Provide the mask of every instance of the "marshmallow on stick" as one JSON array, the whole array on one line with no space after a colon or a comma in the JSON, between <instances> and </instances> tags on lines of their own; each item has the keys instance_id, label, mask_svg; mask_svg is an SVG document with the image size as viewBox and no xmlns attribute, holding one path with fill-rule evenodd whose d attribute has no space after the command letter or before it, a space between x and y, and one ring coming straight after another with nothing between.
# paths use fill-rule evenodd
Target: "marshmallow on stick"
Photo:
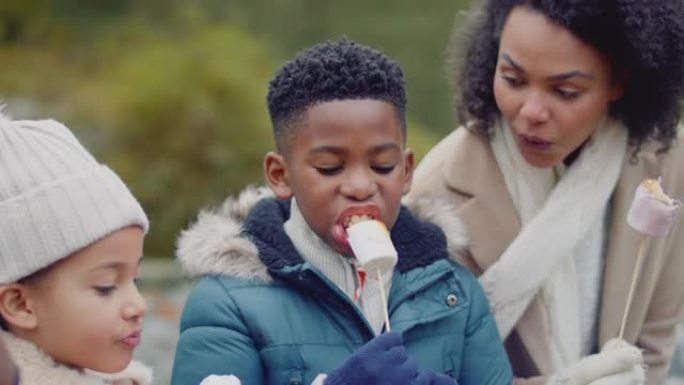
<instances>
[{"instance_id":1,"label":"marshmallow on stick","mask_svg":"<svg viewBox=\"0 0 684 385\"><path fill-rule=\"evenodd\" d=\"M392 270L396 264L397 260L397 253L392 243L388 230L382 222L375 220L362 220L352 224L347 228L347 232L349 243L360 266L367 272L376 272L379 284L385 319L386 330L390 332L390 326L387 305L387 299L381 275Z\"/></svg>"},{"instance_id":2,"label":"marshmallow on stick","mask_svg":"<svg viewBox=\"0 0 684 385\"><path fill-rule=\"evenodd\" d=\"M681 207L681 202L666 195L660 184L660 179L645 179L637 188L627 216L627 222L633 229L642 234L636 262L619 333L619 339L623 337L626 321L633 297L643 258L651 236L665 236L669 231Z\"/></svg>"},{"instance_id":3,"label":"marshmallow on stick","mask_svg":"<svg viewBox=\"0 0 684 385\"><path fill-rule=\"evenodd\" d=\"M652 236L663 236L667 234L671 226L679 211L681 204L679 201L671 198L664 193L660 184L660 180L650 179L645 179L637 188L635 195L628 213L627 222L635 230L645 235Z\"/></svg>"},{"instance_id":4,"label":"marshmallow on stick","mask_svg":"<svg viewBox=\"0 0 684 385\"><path fill-rule=\"evenodd\" d=\"M241 385L239 378L233 375L210 375L205 377L199 385Z\"/></svg>"}]
</instances>

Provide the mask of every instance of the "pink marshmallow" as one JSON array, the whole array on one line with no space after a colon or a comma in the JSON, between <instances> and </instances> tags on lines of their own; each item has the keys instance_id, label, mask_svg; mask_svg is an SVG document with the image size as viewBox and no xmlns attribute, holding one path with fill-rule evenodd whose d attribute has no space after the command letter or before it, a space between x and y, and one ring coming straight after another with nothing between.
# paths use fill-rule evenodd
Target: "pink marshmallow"
<instances>
[{"instance_id":1,"label":"pink marshmallow","mask_svg":"<svg viewBox=\"0 0 684 385\"><path fill-rule=\"evenodd\" d=\"M679 212L682 203L665 195L661 188L659 180L646 179L637 187L634 198L628 213L627 220L628 224L635 230L646 235L653 236L665 236L668 232Z\"/></svg>"}]
</instances>

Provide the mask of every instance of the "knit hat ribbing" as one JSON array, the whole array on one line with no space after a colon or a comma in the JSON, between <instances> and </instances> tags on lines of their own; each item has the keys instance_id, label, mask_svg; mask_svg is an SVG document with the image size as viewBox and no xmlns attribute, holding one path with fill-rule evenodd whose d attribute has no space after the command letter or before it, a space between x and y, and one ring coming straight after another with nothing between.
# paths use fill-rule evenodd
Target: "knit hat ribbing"
<instances>
[{"instance_id":1,"label":"knit hat ribbing","mask_svg":"<svg viewBox=\"0 0 684 385\"><path fill-rule=\"evenodd\" d=\"M27 121L11 121L0 113L0 284L12 282L27 276L124 227L136 225L147 231L148 221L144 211L120 178L109 168L98 163L80 143L67 127L53 120Z\"/></svg>"}]
</instances>

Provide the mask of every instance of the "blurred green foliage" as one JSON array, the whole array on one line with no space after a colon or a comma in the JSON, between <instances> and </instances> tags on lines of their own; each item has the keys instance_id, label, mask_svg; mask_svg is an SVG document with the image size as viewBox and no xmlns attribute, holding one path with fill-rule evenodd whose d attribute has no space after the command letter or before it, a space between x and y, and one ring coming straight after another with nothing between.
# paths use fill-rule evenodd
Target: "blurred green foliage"
<instances>
[{"instance_id":1,"label":"blurred green foliage","mask_svg":"<svg viewBox=\"0 0 684 385\"><path fill-rule=\"evenodd\" d=\"M431 0L419 3L403 0L348 1L316 0L208 0L189 2L178 0L113 1L42 0L4 0L0 5L0 95L7 104L9 113L21 119L54 116L72 128L97 157L117 171L141 201L152 221L152 229L146 240L146 255L172 256L176 234L193 219L199 208L219 204L226 195L236 193L247 184L262 184L262 154L273 146L265 99L267 83L278 65L311 44L343 35L380 49L401 63L406 75L409 100L409 144L420 158L439 137L452 128L451 99L443 55L457 10L464 6L464 1Z\"/></svg>"},{"instance_id":2,"label":"blurred green foliage","mask_svg":"<svg viewBox=\"0 0 684 385\"><path fill-rule=\"evenodd\" d=\"M272 61L264 52L263 47L241 31L228 27L202 30L179 39L156 39L139 46L87 84L79 95L79 112L98 132L106 134L107 138L96 144L105 161L134 183L135 192L153 220L154 231L147 240L148 251L167 254L179 229L201 206L217 201L227 193L236 192L246 184L261 180L262 157L271 145L271 132L264 105L266 86L273 69ZM240 60L234 60L234 52L240 52ZM100 95L108 95L103 101Z\"/></svg>"}]
</instances>

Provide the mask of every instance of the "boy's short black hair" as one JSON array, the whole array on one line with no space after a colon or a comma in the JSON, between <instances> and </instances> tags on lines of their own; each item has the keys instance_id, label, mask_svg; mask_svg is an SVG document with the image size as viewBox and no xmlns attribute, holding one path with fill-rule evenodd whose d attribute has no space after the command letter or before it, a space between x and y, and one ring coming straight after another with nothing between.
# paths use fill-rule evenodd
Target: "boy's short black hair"
<instances>
[{"instance_id":1,"label":"boy's short black hair","mask_svg":"<svg viewBox=\"0 0 684 385\"><path fill-rule=\"evenodd\" d=\"M405 83L402 70L398 64L379 51L344 38L339 40L320 43L298 53L294 59L284 64L277 72L269 84L267 101L277 148L282 153L285 148L285 140L291 132L292 127L307 109L318 103L336 100L355 99L372 99L388 102L394 106L405 141L406 133L405 111L406 103Z\"/></svg>"},{"instance_id":2,"label":"boy's short black hair","mask_svg":"<svg viewBox=\"0 0 684 385\"><path fill-rule=\"evenodd\" d=\"M456 51L456 87L460 95L457 99L459 120L476 131L486 134L499 114L493 94L493 80L496 66L501 29L512 9L519 6L528 7L539 12L568 29L576 36L599 51L608 59L615 75L625 77L624 95L610 107L610 115L621 120L629 131L630 143L636 146L637 151L643 142L650 139L660 142L665 151L676 137L684 90L684 2L680 0L625 0L611 1L589 0L485 0L464 31L458 25L454 32L464 39L461 53Z\"/></svg>"}]
</instances>

